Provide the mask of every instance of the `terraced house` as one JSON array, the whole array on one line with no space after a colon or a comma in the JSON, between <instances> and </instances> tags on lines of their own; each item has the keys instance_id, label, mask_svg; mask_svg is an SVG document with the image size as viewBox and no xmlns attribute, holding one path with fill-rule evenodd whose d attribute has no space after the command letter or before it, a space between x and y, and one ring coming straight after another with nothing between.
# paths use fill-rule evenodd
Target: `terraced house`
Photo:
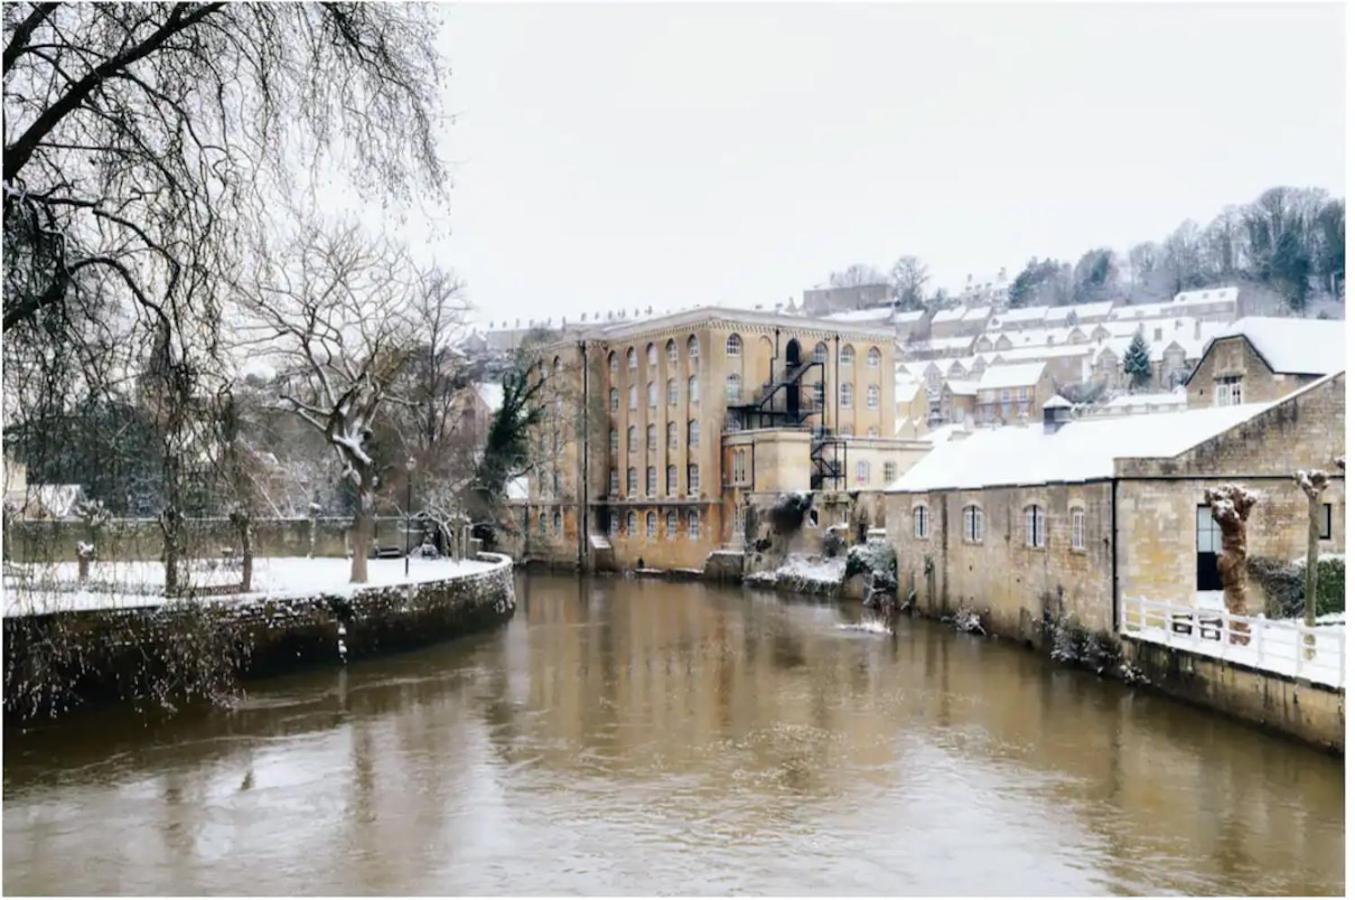
<instances>
[{"instance_id":1,"label":"terraced house","mask_svg":"<svg viewBox=\"0 0 1355 900\"><path fill-rule=\"evenodd\" d=\"M922 444L896 437L894 337L889 327L754 311L707 307L587 330L573 339L540 344L535 350L539 375L546 380L547 415L538 430L539 463L522 508L525 535L524 558L596 567L702 568L711 551L742 544L744 510L759 496L792 491L881 490L923 452Z\"/></svg>"}]
</instances>

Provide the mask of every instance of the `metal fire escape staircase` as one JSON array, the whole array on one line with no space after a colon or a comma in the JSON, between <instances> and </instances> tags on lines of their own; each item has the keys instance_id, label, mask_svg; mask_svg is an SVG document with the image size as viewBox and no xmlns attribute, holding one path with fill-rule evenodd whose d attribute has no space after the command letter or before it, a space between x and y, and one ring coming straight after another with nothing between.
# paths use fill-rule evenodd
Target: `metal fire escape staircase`
<instances>
[{"instance_id":1,"label":"metal fire escape staircase","mask_svg":"<svg viewBox=\"0 0 1355 900\"><path fill-rule=\"evenodd\" d=\"M809 417L823 414L825 405L822 388L824 382L822 361L811 358L787 365L780 375L764 383L757 397L752 402L727 406L731 424L741 430L764 428L801 428ZM834 487L842 485L845 471L845 442L829 429L819 427L812 430L810 457L811 490L820 490L828 483ZM820 371L819 379L806 384L805 377L816 366Z\"/></svg>"}]
</instances>

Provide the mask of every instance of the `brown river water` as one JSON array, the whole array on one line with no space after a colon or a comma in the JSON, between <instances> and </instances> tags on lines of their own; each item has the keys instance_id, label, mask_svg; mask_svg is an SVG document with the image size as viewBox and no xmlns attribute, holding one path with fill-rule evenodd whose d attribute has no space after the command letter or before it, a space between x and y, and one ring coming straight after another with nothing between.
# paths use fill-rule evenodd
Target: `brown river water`
<instances>
[{"instance_id":1,"label":"brown river water","mask_svg":"<svg viewBox=\"0 0 1355 900\"><path fill-rule=\"evenodd\" d=\"M1344 781L1342 760L1213 714L1054 664L1016 645L956 634L940 623L904 619L893 634L850 628L871 616L854 603L816 602L709 585L532 575L519 581L519 611L506 627L409 653L249 684L235 709L194 709L152 723L119 709L90 713L27 731L6 729L3 774L3 888L6 893L454 894L519 893L1272 893L1343 893Z\"/></svg>"}]
</instances>

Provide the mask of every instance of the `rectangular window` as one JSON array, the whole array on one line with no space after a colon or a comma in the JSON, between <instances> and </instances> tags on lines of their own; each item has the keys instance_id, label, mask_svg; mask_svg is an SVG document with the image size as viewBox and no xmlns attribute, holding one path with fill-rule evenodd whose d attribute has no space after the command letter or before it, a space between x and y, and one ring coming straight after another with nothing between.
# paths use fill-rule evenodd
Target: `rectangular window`
<instances>
[{"instance_id":1,"label":"rectangular window","mask_svg":"<svg viewBox=\"0 0 1355 900\"><path fill-rule=\"evenodd\" d=\"M647 468L646 477L646 489L648 495L653 496L657 493L657 468L652 466Z\"/></svg>"},{"instance_id":2,"label":"rectangular window","mask_svg":"<svg viewBox=\"0 0 1355 900\"><path fill-rule=\"evenodd\" d=\"M1324 503L1319 513L1319 539L1324 540L1330 540L1332 536L1332 503Z\"/></svg>"},{"instance_id":3,"label":"rectangular window","mask_svg":"<svg viewBox=\"0 0 1355 900\"><path fill-rule=\"evenodd\" d=\"M610 471L609 478L609 493L614 496L619 493L619 474L617 470L614 469Z\"/></svg>"},{"instance_id":4,"label":"rectangular window","mask_svg":"<svg viewBox=\"0 0 1355 900\"><path fill-rule=\"evenodd\" d=\"M983 539L983 513L980 507L974 506L966 506L963 511L962 523L964 540L970 543L981 543Z\"/></svg>"},{"instance_id":5,"label":"rectangular window","mask_svg":"<svg viewBox=\"0 0 1355 900\"><path fill-rule=\"evenodd\" d=\"M700 526L699 513L695 511L688 512L688 537L693 540L699 539L700 535Z\"/></svg>"},{"instance_id":6,"label":"rectangular window","mask_svg":"<svg viewBox=\"0 0 1355 900\"><path fill-rule=\"evenodd\" d=\"M870 469L869 462L863 460L856 463L856 479L858 484L865 484L869 482L870 474Z\"/></svg>"},{"instance_id":7,"label":"rectangular window","mask_svg":"<svg viewBox=\"0 0 1355 900\"><path fill-rule=\"evenodd\" d=\"M1025 521L1026 529L1026 546L1032 548L1043 548L1045 544L1045 514L1043 508L1037 505L1033 505L1026 508Z\"/></svg>"},{"instance_id":8,"label":"rectangular window","mask_svg":"<svg viewBox=\"0 0 1355 900\"><path fill-rule=\"evenodd\" d=\"M1224 406L1241 405L1243 400L1242 376L1237 375L1219 377L1215 380L1216 388L1216 406Z\"/></svg>"},{"instance_id":9,"label":"rectangular window","mask_svg":"<svg viewBox=\"0 0 1355 900\"><path fill-rule=\"evenodd\" d=\"M893 462L885 462L883 467L885 483L892 483L897 477L897 464Z\"/></svg>"},{"instance_id":10,"label":"rectangular window","mask_svg":"<svg viewBox=\"0 0 1355 900\"><path fill-rule=\"evenodd\" d=\"M629 468L627 475L627 491L629 495L635 495L638 490L638 481L637 470L634 468Z\"/></svg>"},{"instance_id":11,"label":"rectangular window","mask_svg":"<svg viewBox=\"0 0 1355 900\"><path fill-rule=\"evenodd\" d=\"M1085 550L1085 512L1081 509L1074 509L1071 513L1071 545L1074 550Z\"/></svg>"},{"instance_id":12,"label":"rectangular window","mask_svg":"<svg viewBox=\"0 0 1355 900\"><path fill-rule=\"evenodd\" d=\"M928 507L920 505L915 507L913 515L914 533L915 538L920 539L927 539L929 524L928 517Z\"/></svg>"},{"instance_id":13,"label":"rectangular window","mask_svg":"<svg viewBox=\"0 0 1355 900\"><path fill-rule=\"evenodd\" d=\"M700 485L699 474L699 469L697 465L693 464L688 466L688 493L693 495L698 493Z\"/></svg>"}]
</instances>

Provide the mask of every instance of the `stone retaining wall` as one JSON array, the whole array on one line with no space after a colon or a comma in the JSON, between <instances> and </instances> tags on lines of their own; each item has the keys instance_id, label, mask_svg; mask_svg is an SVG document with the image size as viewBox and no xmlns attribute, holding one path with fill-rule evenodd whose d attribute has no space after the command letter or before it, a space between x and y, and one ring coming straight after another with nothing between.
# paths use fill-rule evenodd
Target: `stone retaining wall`
<instances>
[{"instance_id":1,"label":"stone retaining wall","mask_svg":"<svg viewBox=\"0 0 1355 900\"><path fill-rule=\"evenodd\" d=\"M126 609L70 611L39 615L7 617L3 620L5 707L6 719L54 716L80 706L115 700L141 706L171 705L185 700L213 698L233 690L239 679L279 673L311 665L338 665L351 660L449 639L511 618L515 606L512 560L499 554L480 554L480 559L495 563L492 569L445 580L296 597L216 598Z\"/></svg>"}]
</instances>

